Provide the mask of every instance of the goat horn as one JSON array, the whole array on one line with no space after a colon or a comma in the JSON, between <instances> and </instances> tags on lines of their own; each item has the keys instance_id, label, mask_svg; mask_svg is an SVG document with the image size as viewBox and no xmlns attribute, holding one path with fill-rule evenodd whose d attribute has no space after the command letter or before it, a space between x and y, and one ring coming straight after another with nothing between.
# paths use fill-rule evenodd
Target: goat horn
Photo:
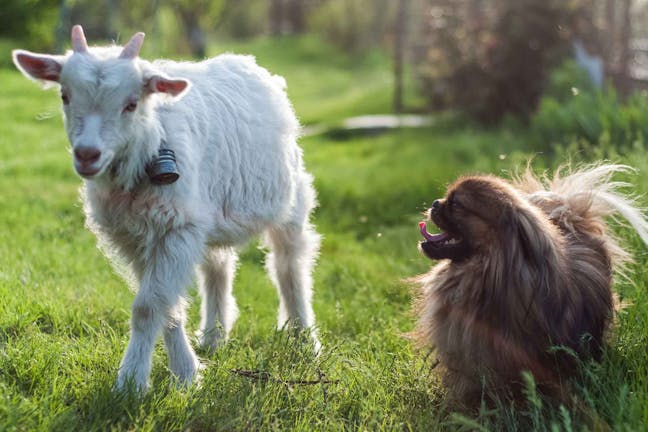
<instances>
[{"instance_id":1,"label":"goat horn","mask_svg":"<svg viewBox=\"0 0 648 432\"><path fill-rule=\"evenodd\" d=\"M80 25L74 25L71 30L71 39L73 51L77 53L85 53L88 51L88 47L86 39L84 34L83 29Z\"/></svg>"},{"instance_id":2,"label":"goat horn","mask_svg":"<svg viewBox=\"0 0 648 432\"><path fill-rule=\"evenodd\" d=\"M144 39L145 33L139 32L134 35L124 47L119 57L119 58L124 59L133 59L137 57L141 48Z\"/></svg>"}]
</instances>

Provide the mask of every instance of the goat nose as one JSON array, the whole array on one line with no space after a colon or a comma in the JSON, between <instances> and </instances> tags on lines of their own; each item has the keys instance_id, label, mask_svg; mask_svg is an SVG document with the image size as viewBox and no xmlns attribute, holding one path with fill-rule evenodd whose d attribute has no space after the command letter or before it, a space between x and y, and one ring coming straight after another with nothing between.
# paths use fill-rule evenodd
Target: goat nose
<instances>
[{"instance_id":1,"label":"goat nose","mask_svg":"<svg viewBox=\"0 0 648 432\"><path fill-rule=\"evenodd\" d=\"M79 146L74 149L74 154L76 158L79 162L90 164L96 162L100 158L101 154L100 150L94 147L84 146Z\"/></svg>"}]
</instances>

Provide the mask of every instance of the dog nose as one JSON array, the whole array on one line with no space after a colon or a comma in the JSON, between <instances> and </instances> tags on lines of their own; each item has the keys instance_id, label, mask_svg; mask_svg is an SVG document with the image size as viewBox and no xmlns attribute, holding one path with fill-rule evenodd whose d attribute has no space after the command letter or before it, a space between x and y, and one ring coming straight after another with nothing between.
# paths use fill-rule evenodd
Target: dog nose
<instances>
[{"instance_id":1,"label":"dog nose","mask_svg":"<svg viewBox=\"0 0 648 432\"><path fill-rule=\"evenodd\" d=\"M74 154L77 160L85 164L91 164L95 162L99 159L101 155L101 151L94 147L84 146L80 146L74 149Z\"/></svg>"},{"instance_id":2,"label":"dog nose","mask_svg":"<svg viewBox=\"0 0 648 432\"><path fill-rule=\"evenodd\" d=\"M432 204L428 212L428 216L431 217L433 216L431 215L437 214L441 206L441 204L440 200L435 200Z\"/></svg>"}]
</instances>

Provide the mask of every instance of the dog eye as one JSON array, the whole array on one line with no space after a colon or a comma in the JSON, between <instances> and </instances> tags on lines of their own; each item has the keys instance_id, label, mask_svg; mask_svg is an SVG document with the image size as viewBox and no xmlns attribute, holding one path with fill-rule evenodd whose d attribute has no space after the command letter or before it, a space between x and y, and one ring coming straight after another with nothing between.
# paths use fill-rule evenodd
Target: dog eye
<instances>
[{"instance_id":1,"label":"dog eye","mask_svg":"<svg viewBox=\"0 0 648 432\"><path fill-rule=\"evenodd\" d=\"M450 196L447 201L449 206L453 208L457 208L460 209L465 207L453 196Z\"/></svg>"}]
</instances>

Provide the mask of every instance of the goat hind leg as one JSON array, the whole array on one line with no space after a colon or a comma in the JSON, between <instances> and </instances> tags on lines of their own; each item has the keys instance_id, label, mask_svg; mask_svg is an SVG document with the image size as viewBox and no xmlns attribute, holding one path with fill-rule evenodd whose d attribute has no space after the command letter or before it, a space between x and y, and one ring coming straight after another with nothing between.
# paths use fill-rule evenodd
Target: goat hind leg
<instances>
[{"instance_id":1,"label":"goat hind leg","mask_svg":"<svg viewBox=\"0 0 648 432\"><path fill-rule=\"evenodd\" d=\"M294 325L303 329L309 329L317 352L320 347L314 329L315 319L311 303L312 295L312 272L319 247L320 237L308 223L302 226L292 225L279 227L271 229L266 233L266 241L270 249L266 261L266 265L269 275L279 290L280 302L278 321L279 329L287 325Z\"/></svg>"}]
</instances>

